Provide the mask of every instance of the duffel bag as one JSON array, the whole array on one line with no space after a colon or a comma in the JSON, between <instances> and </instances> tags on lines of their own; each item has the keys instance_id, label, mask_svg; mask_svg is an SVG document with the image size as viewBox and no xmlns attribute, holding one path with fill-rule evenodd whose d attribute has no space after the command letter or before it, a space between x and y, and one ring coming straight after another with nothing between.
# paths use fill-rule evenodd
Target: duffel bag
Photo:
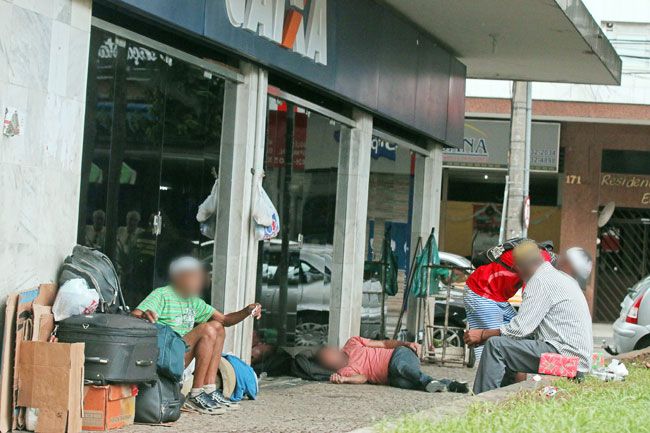
<instances>
[{"instance_id":1,"label":"duffel bag","mask_svg":"<svg viewBox=\"0 0 650 433\"><path fill-rule=\"evenodd\" d=\"M154 383L141 385L136 399L135 408L135 422L139 423L154 424L173 422L178 420L181 415L181 408L184 402L184 398L181 392L181 383L161 376Z\"/></svg>"},{"instance_id":2,"label":"duffel bag","mask_svg":"<svg viewBox=\"0 0 650 433\"><path fill-rule=\"evenodd\" d=\"M124 314L93 314L73 316L60 322L56 334L60 342L73 343L81 342L85 343L85 380L95 384L120 383L135 384L155 381L157 378L156 367L158 356L158 346L157 341L158 331L156 326L146 321Z\"/></svg>"},{"instance_id":3,"label":"duffel bag","mask_svg":"<svg viewBox=\"0 0 650 433\"><path fill-rule=\"evenodd\" d=\"M81 245L76 245L73 249L72 254L65 259L62 268L59 278L59 287L63 286L68 280L79 278L83 278L87 282L90 289L94 289L99 295L100 300L98 312L116 313L121 307L125 310L128 310L123 298L120 286L119 278L112 263L108 257L100 251Z\"/></svg>"},{"instance_id":4,"label":"duffel bag","mask_svg":"<svg viewBox=\"0 0 650 433\"><path fill-rule=\"evenodd\" d=\"M168 326L157 323L156 326L158 330L158 344L159 354L157 364L157 370L158 374L179 382L181 381L185 367L184 363L185 361L184 357L187 349L187 345L181 336Z\"/></svg>"}]
</instances>

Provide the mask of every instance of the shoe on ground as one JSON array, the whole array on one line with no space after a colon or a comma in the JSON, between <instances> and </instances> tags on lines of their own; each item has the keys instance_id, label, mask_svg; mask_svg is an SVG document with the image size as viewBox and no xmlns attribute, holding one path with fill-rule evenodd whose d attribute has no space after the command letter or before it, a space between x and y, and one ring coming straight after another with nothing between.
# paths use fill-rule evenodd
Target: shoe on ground
<instances>
[{"instance_id":1,"label":"shoe on ground","mask_svg":"<svg viewBox=\"0 0 650 433\"><path fill-rule=\"evenodd\" d=\"M449 392L460 393L468 393L469 391L468 383L464 381L453 381L453 380L448 384L447 389Z\"/></svg>"},{"instance_id":2,"label":"shoe on ground","mask_svg":"<svg viewBox=\"0 0 650 433\"><path fill-rule=\"evenodd\" d=\"M441 392L445 392L447 390L447 386L442 382L437 380L433 380L427 384L425 388L425 391L431 393Z\"/></svg>"},{"instance_id":3,"label":"shoe on ground","mask_svg":"<svg viewBox=\"0 0 650 433\"><path fill-rule=\"evenodd\" d=\"M202 392L195 396L189 395L186 400L184 405L184 409L193 412L204 414L216 415L220 415L226 413L226 409L213 400L209 395L204 392Z\"/></svg>"},{"instance_id":4,"label":"shoe on ground","mask_svg":"<svg viewBox=\"0 0 650 433\"><path fill-rule=\"evenodd\" d=\"M216 390L208 396L220 406L224 407L229 410L236 410L240 409L239 402L235 402L224 396L221 390Z\"/></svg>"}]
</instances>

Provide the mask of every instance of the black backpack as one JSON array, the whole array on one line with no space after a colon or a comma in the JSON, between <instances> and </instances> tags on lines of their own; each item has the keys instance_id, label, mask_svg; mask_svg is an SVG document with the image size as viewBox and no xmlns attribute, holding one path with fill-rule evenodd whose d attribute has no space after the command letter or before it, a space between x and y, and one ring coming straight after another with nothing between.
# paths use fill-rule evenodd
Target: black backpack
<instances>
[{"instance_id":1,"label":"black backpack","mask_svg":"<svg viewBox=\"0 0 650 433\"><path fill-rule=\"evenodd\" d=\"M492 263L498 263L508 270L513 271L512 267L505 264L501 259L502 254L513 249L523 242L526 241L530 241L530 239L519 237L515 238L509 239L502 244L493 247L477 254L472 259L472 264L475 268ZM554 246L552 241L545 241L537 244L540 249L548 252L551 256L551 263L555 266L557 257L553 252Z\"/></svg>"},{"instance_id":2,"label":"black backpack","mask_svg":"<svg viewBox=\"0 0 650 433\"><path fill-rule=\"evenodd\" d=\"M144 384L140 385L135 404L135 423L157 424L173 422L178 420L181 415L181 411L184 401L184 397L181 392L181 386L178 382L160 375L158 380L151 384Z\"/></svg>"},{"instance_id":3,"label":"black backpack","mask_svg":"<svg viewBox=\"0 0 650 433\"><path fill-rule=\"evenodd\" d=\"M114 313L119 311L121 306L124 310L128 310L123 297L120 286L119 278L112 263L108 257L100 251L81 245L76 245L73 249L72 254L65 259L63 264L61 273L59 277L59 286L72 279L83 278L88 284L89 288L96 290L98 292L100 300L98 311L106 313Z\"/></svg>"}]
</instances>

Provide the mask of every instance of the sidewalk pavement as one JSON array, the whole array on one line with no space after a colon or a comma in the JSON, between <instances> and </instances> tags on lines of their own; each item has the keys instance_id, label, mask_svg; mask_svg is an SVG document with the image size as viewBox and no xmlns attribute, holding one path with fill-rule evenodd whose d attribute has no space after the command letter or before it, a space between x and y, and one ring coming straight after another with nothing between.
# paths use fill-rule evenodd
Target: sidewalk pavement
<instances>
[{"instance_id":1,"label":"sidewalk pavement","mask_svg":"<svg viewBox=\"0 0 650 433\"><path fill-rule=\"evenodd\" d=\"M184 413L180 420L172 425L172 431L182 433L215 432L257 432L270 433L301 432L345 432L375 424L385 418L394 418L406 413L412 413L433 408L440 414L449 413L457 408L463 410L472 399L467 395L448 393L429 394L421 391L411 391L376 385L341 385L307 382L291 378L278 378L262 381L258 400L241 402L239 411L231 411L224 415L214 416ZM439 367L424 364L423 369L433 377L444 377L469 381L473 380L475 370L464 367ZM138 425L127 428L129 433L161 433L161 427Z\"/></svg>"}]
</instances>

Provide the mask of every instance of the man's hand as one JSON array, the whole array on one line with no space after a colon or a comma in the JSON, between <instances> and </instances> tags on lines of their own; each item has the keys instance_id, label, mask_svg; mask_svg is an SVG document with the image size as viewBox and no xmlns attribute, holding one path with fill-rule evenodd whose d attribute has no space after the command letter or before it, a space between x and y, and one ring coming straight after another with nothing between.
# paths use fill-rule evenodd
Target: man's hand
<instances>
[{"instance_id":1,"label":"man's hand","mask_svg":"<svg viewBox=\"0 0 650 433\"><path fill-rule=\"evenodd\" d=\"M479 329L471 329L465 331L463 337L465 342L468 346L473 347L481 344L482 340L483 330Z\"/></svg>"},{"instance_id":2,"label":"man's hand","mask_svg":"<svg viewBox=\"0 0 650 433\"><path fill-rule=\"evenodd\" d=\"M261 317L262 312L262 308L261 304L257 303L247 305L246 310L247 310L249 315L259 320Z\"/></svg>"},{"instance_id":3,"label":"man's hand","mask_svg":"<svg viewBox=\"0 0 650 433\"><path fill-rule=\"evenodd\" d=\"M137 309L132 312L132 316L139 318L143 320L146 320L153 324L154 324L158 321L158 317L157 313L151 310L142 311Z\"/></svg>"},{"instance_id":4,"label":"man's hand","mask_svg":"<svg viewBox=\"0 0 650 433\"><path fill-rule=\"evenodd\" d=\"M421 349L421 345L416 342L410 342L407 344L407 348L408 347L415 352L415 354L419 356L420 354Z\"/></svg>"},{"instance_id":5,"label":"man's hand","mask_svg":"<svg viewBox=\"0 0 650 433\"><path fill-rule=\"evenodd\" d=\"M345 383L345 377L339 374L335 373L330 376L330 382L336 384L341 384Z\"/></svg>"}]
</instances>

